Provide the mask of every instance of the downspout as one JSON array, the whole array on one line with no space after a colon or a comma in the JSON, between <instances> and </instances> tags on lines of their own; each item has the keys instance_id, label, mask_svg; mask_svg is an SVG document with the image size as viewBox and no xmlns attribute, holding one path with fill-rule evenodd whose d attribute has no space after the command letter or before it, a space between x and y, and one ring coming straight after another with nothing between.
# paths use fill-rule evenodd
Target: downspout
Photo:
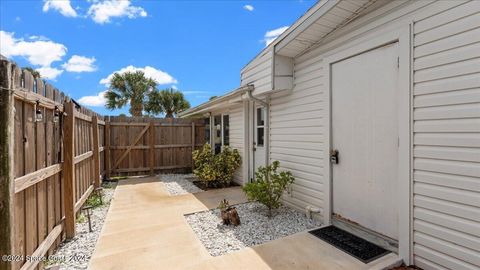
<instances>
[{"instance_id":1,"label":"downspout","mask_svg":"<svg viewBox=\"0 0 480 270\"><path fill-rule=\"evenodd\" d=\"M265 164L269 166L269 140L270 142L269 133L269 105L269 98L268 94L266 98L267 102L264 101L254 97L252 94L253 89L250 89L246 91L246 96L248 101L249 100L260 103L261 104L265 107L265 135L264 133L265 138L264 142L266 150L265 157Z\"/></svg>"}]
</instances>

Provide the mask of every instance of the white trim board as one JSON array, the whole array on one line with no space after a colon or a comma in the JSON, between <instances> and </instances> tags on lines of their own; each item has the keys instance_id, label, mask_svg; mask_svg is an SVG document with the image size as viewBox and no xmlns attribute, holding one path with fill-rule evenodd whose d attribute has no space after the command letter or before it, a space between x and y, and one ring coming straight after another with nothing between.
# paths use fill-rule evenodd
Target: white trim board
<instances>
[{"instance_id":1,"label":"white trim board","mask_svg":"<svg viewBox=\"0 0 480 270\"><path fill-rule=\"evenodd\" d=\"M363 37L364 41L351 48L350 42L336 49L334 54L326 56L323 60L323 69L328 75L324 77L324 81L326 88L326 100L328 100L325 111L329 112L329 116L325 118L326 136L326 141L331 149L331 124L331 65L336 62L382 46L390 43L399 41L399 83L398 88L401 92L399 100L399 153L398 186L400 195L398 211L399 229L399 255L407 265L411 262L412 240L412 228L410 223L411 217L411 176L412 172L411 161L411 135L412 127L411 112L412 108L411 99L411 28L409 24L392 31L379 34L373 33ZM324 222L331 225L332 205L332 185L331 166L330 162L326 162L325 167L326 178L325 189L325 209ZM329 150L324 152L324 160L329 161Z\"/></svg>"}]
</instances>

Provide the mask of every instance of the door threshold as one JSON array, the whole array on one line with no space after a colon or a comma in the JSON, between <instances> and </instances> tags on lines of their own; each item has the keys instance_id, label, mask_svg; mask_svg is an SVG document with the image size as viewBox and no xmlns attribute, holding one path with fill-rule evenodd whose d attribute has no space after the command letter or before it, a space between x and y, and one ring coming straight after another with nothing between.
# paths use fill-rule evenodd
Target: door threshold
<instances>
[{"instance_id":1,"label":"door threshold","mask_svg":"<svg viewBox=\"0 0 480 270\"><path fill-rule=\"evenodd\" d=\"M333 225L350 233L361 238L377 245L381 247L394 253L398 254L398 241L368 229L361 226L338 218L333 215L331 220Z\"/></svg>"}]
</instances>

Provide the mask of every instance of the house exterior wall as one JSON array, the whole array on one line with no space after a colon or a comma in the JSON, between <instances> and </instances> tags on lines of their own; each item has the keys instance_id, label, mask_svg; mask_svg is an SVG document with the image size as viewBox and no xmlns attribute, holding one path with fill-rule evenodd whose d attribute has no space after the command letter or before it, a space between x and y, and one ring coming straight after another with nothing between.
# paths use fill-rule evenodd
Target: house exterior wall
<instances>
[{"instance_id":1,"label":"house exterior wall","mask_svg":"<svg viewBox=\"0 0 480 270\"><path fill-rule=\"evenodd\" d=\"M414 123L413 204L413 233L415 262L426 269L440 268L459 269L480 269L480 57L480 1L473 1L440 12L429 17L416 18L413 29L414 35L413 117Z\"/></svg>"},{"instance_id":2,"label":"house exterior wall","mask_svg":"<svg viewBox=\"0 0 480 270\"><path fill-rule=\"evenodd\" d=\"M322 67L321 56L308 60L301 60L295 63L294 89L290 92L278 93L271 96L270 103L270 159L280 161L281 168L292 171L296 179L289 194L284 196L284 203L302 210L309 204L323 209L324 201L324 175L325 162L323 158L323 153L328 147L325 143L325 130L322 120L326 115L322 106L325 102L322 86ZM323 219L323 210L320 215Z\"/></svg>"},{"instance_id":3,"label":"house exterior wall","mask_svg":"<svg viewBox=\"0 0 480 270\"><path fill-rule=\"evenodd\" d=\"M212 115L227 114L229 115L230 135L230 147L238 150L242 158L242 164L240 168L235 172L234 178L234 182L240 184L244 184L244 170L245 166L243 165L246 160L245 156L244 145L245 131L244 127L245 123L244 112L244 107L243 103L232 104L229 108L212 111Z\"/></svg>"},{"instance_id":4,"label":"house exterior wall","mask_svg":"<svg viewBox=\"0 0 480 270\"><path fill-rule=\"evenodd\" d=\"M333 35L320 47L294 59L294 87L292 91L272 94L270 101L270 160L280 160L282 168L292 171L296 179L290 194L284 196L284 203L302 210L309 204L321 208L320 219L325 217L325 194L329 192L326 187L329 164L325 157L329 150L329 143L325 136L331 131L327 121L330 117L326 84L329 77L322 68L325 57L353 45L367 35L377 35L412 25L412 121L412 171L411 200L413 262L424 269L479 269L480 263L480 120L480 1L396 1L351 23ZM265 88L264 76L246 74L241 77L260 79L258 84ZM266 65L257 72L268 70ZM251 81L257 86L257 81Z\"/></svg>"},{"instance_id":5,"label":"house exterior wall","mask_svg":"<svg viewBox=\"0 0 480 270\"><path fill-rule=\"evenodd\" d=\"M272 76L273 54L273 50L267 50L261 55L253 60L246 66L242 69L241 74L241 86L250 84L254 84L255 88L255 93L257 94L268 91L272 90Z\"/></svg>"}]
</instances>

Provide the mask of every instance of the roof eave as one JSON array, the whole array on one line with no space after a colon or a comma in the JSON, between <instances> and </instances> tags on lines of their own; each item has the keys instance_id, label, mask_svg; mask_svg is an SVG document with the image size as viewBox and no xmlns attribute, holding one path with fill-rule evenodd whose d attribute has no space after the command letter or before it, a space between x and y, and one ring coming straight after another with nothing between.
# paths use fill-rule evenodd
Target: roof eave
<instances>
[{"instance_id":1,"label":"roof eave","mask_svg":"<svg viewBox=\"0 0 480 270\"><path fill-rule=\"evenodd\" d=\"M246 92L246 91L250 91L254 90L254 86L250 84L248 85L242 86L224 95L194 107L182 112L178 115L179 117L184 118L188 117L202 113L204 113L208 111L214 107L219 104L242 94Z\"/></svg>"}]
</instances>

